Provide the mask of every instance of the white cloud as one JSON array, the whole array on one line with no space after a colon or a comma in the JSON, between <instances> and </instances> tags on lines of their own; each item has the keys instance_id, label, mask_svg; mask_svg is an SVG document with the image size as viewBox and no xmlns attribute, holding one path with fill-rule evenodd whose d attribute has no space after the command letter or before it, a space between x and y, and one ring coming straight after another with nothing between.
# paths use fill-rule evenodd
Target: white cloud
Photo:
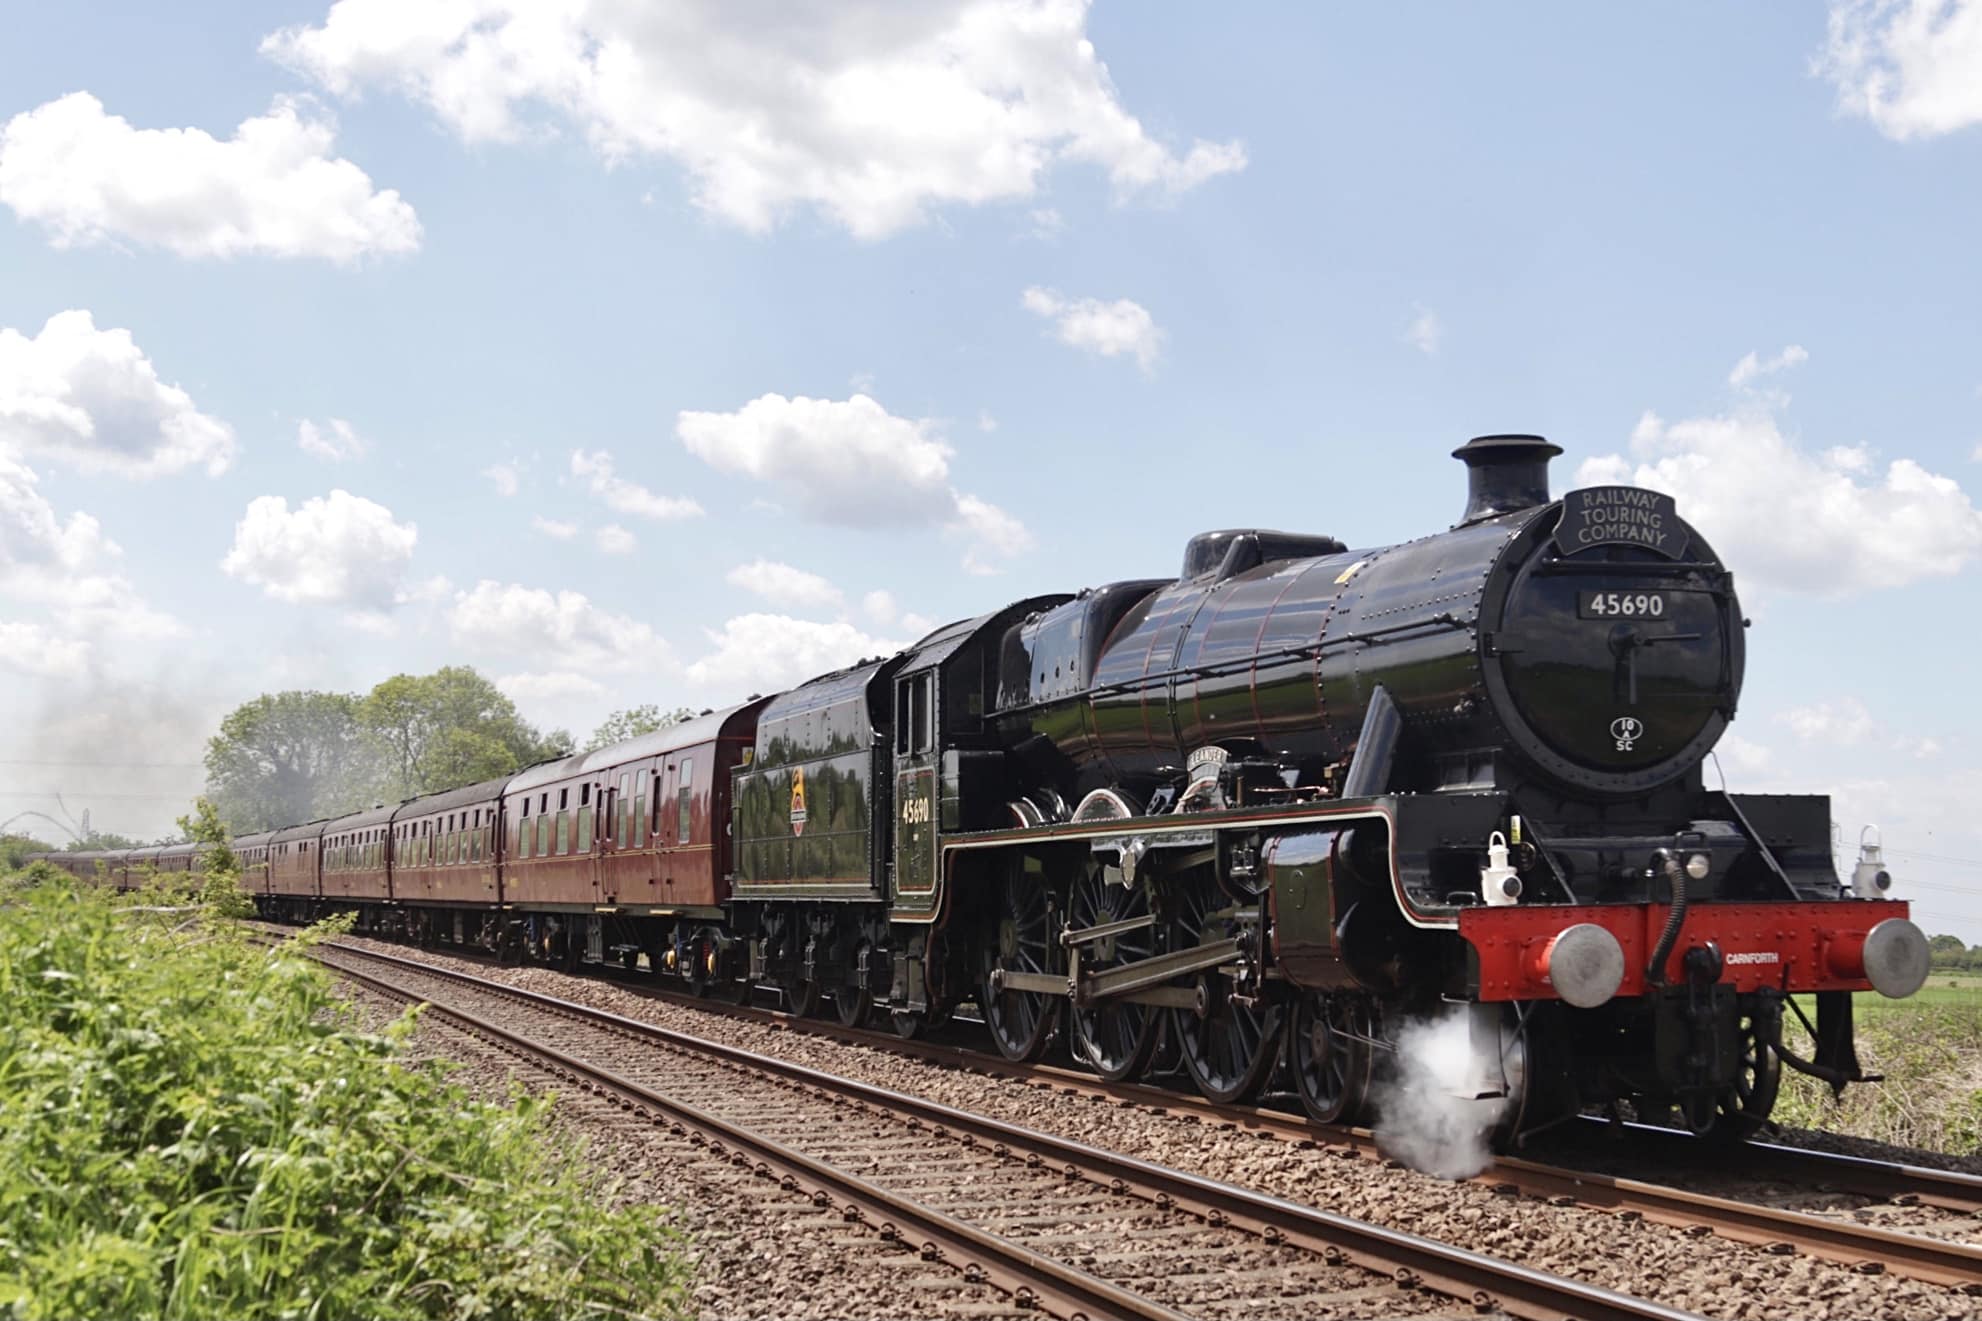
<instances>
[{"instance_id":1,"label":"white cloud","mask_svg":"<svg viewBox=\"0 0 1982 1321\"><path fill-rule=\"evenodd\" d=\"M880 627L886 627L894 623L901 615L893 594L883 589L876 589L865 594L862 599L862 610L871 621Z\"/></svg>"},{"instance_id":2,"label":"white cloud","mask_svg":"<svg viewBox=\"0 0 1982 1321\"><path fill-rule=\"evenodd\" d=\"M1868 119L1881 134L1896 140L1935 136L1982 123L1982 0L1838 0L1830 9L1826 47L1812 67L1836 86L1839 110Z\"/></svg>"},{"instance_id":3,"label":"white cloud","mask_svg":"<svg viewBox=\"0 0 1982 1321\"><path fill-rule=\"evenodd\" d=\"M571 454L570 469L573 475L586 479L590 492L616 511L661 520L668 520L701 516L705 511L692 499L659 495L638 484L617 476L613 458L609 452L576 450Z\"/></svg>"},{"instance_id":4,"label":"white cloud","mask_svg":"<svg viewBox=\"0 0 1982 1321\"><path fill-rule=\"evenodd\" d=\"M84 671L90 658L91 648L85 640L59 636L34 623L0 620L0 666L36 677L52 678L73 677Z\"/></svg>"},{"instance_id":5,"label":"white cloud","mask_svg":"<svg viewBox=\"0 0 1982 1321\"><path fill-rule=\"evenodd\" d=\"M824 577L784 563L761 559L731 569L726 576L727 583L763 597L775 605L790 607L819 607L836 608L844 602L842 592Z\"/></svg>"},{"instance_id":6,"label":"white cloud","mask_svg":"<svg viewBox=\"0 0 1982 1321\"><path fill-rule=\"evenodd\" d=\"M844 402L772 394L762 395L734 413L682 411L677 418L677 433L691 453L719 470L773 483L807 516L822 523L863 528L917 526L938 523L972 538L974 554L1015 554L1030 544L1030 536L1016 519L980 499L956 491L950 484L952 449L935 435L935 422L895 417L868 395L856 394Z\"/></svg>"},{"instance_id":7,"label":"white cloud","mask_svg":"<svg viewBox=\"0 0 1982 1321\"><path fill-rule=\"evenodd\" d=\"M688 170L696 204L719 219L762 233L797 206L814 206L862 238L878 238L924 220L932 206L1030 199L1057 160L1091 163L1107 171L1118 195L1179 193L1246 164L1241 144L1198 141L1181 153L1154 140L1124 106L1085 32L1087 0L947 0L909 6L873 1L761 9L708 0L648 6L621 0L487 0L409 7L400 0L337 0L319 27L290 27L264 40L263 52L343 96L377 86L404 91L470 142L538 137L549 121L567 121L611 164L642 157L671 157Z\"/></svg>"},{"instance_id":8,"label":"white cloud","mask_svg":"<svg viewBox=\"0 0 1982 1321\"><path fill-rule=\"evenodd\" d=\"M1435 312L1421 306L1415 308L1418 314L1407 327L1404 338L1426 356L1436 356L1444 331L1444 326Z\"/></svg>"},{"instance_id":9,"label":"white cloud","mask_svg":"<svg viewBox=\"0 0 1982 1321\"><path fill-rule=\"evenodd\" d=\"M1774 374L1807 361L1809 353L1799 345L1789 345L1769 359L1762 360L1756 351L1751 350L1735 365L1728 378L1729 385L1740 389L1758 377Z\"/></svg>"},{"instance_id":10,"label":"white cloud","mask_svg":"<svg viewBox=\"0 0 1982 1321\"><path fill-rule=\"evenodd\" d=\"M369 450L369 444L343 419L331 418L322 429L306 418L299 424L298 447L307 453L334 463L362 459Z\"/></svg>"},{"instance_id":11,"label":"white cloud","mask_svg":"<svg viewBox=\"0 0 1982 1321\"><path fill-rule=\"evenodd\" d=\"M1929 759L1939 755L1943 749L1940 741L1930 736L1901 736L1893 742L1894 750L1917 760Z\"/></svg>"},{"instance_id":12,"label":"white cloud","mask_svg":"<svg viewBox=\"0 0 1982 1321\"><path fill-rule=\"evenodd\" d=\"M498 689L516 702L561 702L598 699L608 692L604 685L585 675L567 671L553 671L538 673L521 673L498 676L494 681Z\"/></svg>"},{"instance_id":13,"label":"white cloud","mask_svg":"<svg viewBox=\"0 0 1982 1321\"><path fill-rule=\"evenodd\" d=\"M345 605L362 612L382 613L399 602L401 581L417 540L417 527L397 522L388 508L337 488L327 496L308 499L291 512L283 496L262 496L251 501L236 528L233 545L220 566L227 575L261 587L269 597L299 605Z\"/></svg>"},{"instance_id":14,"label":"white cloud","mask_svg":"<svg viewBox=\"0 0 1982 1321\"><path fill-rule=\"evenodd\" d=\"M1631 438L1630 454L1591 458L1578 468L1577 485L1627 481L1674 495L1680 515L1702 531L1722 558L1748 581L1830 597L1958 573L1982 554L1982 514L1954 479L1931 472L1912 459L1894 459L1880 472L1868 448L1837 446L1813 456L1784 434L1777 419L1781 396L1751 396L1730 413L1667 423L1655 413L1644 413Z\"/></svg>"},{"instance_id":15,"label":"white cloud","mask_svg":"<svg viewBox=\"0 0 1982 1321\"><path fill-rule=\"evenodd\" d=\"M1779 718L1801 742L1848 748L1864 743L1875 734L1875 723L1865 704L1858 699L1848 697L1833 701L1826 701L1786 710Z\"/></svg>"},{"instance_id":16,"label":"white cloud","mask_svg":"<svg viewBox=\"0 0 1982 1321\"><path fill-rule=\"evenodd\" d=\"M965 555L964 566L967 571L980 575L1000 572L995 562L988 557L1013 557L1031 548L1034 539L1023 524L1000 508L973 496L959 495L957 499L957 520L952 525L952 531L969 540L971 544Z\"/></svg>"},{"instance_id":17,"label":"white cloud","mask_svg":"<svg viewBox=\"0 0 1982 1321\"><path fill-rule=\"evenodd\" d=\"M726 694L766 693L790 687L816 675L838 669L865 657L886 655L900 650L904 643L872 637L844 620L825 623L797 619L781 615L752 613L728 619L720 630L704 631L714 650L686 667L686 676L697 685L720 685Z\"/></svg>"},{"instance_id":18,"label":"white cloud","mask_svg":"<svg viewBox=\"0 0 1982 1321\"><path fill-rule=\"evenodd\" d=\"M1770 748L1730 732L1723 734L1713 750L1729 775L1731 787L1741 788L1734 780L1735 775L1762 775L1772 769L1773 755Z\"/></svg>"},{"instance_id":19,"label":"white cloud","mask_svg":"<svg viewBox=\"0 0 1982 1321\"><path fill-rule=\"evenodd\" d=\"M95 517L79 512L62 521L39 491L36 473L0 450L0 594L45 604L68 631L111 634L136 638L169 637L184 631L179 623L144 600L127 578L113 570L122 549L105 535Z\"/></svg>"},{"instance_id":20,"label":"white cloud","mask_svg":"<svg viewBox=\"0 0 1982 1321\"><path fill-rule=\"evenodd\" d=\"M637 538L630 530L616 524L607 524L597 529L594 535L595 547L604 554L619 555L629 554L637 548Z\"/></svg>"},{"instance_id":21,"label":"white cloud","mask_svg":"<svg viewBox=\"0 0 1982 1321\"><path fill-rule=\"evenodd\" d=\"M762 395L734 413L682 411L677 418L677 433L691 453L719 470L777 484L809 516L825 523L861 527L929 522L953 506L948 490L950 448L932 435L933 422L894 417L868 395L856 394L844 402L773 394Z\"/></svg>"},{"instance_id":22,"label":"white cloud","mask_svg":"<svg viewBox=\"0 0 1982 1321\"><path fill-rule=\"evenodd\" d=\"M330 156L336 126L293 98L278 97L265 115L243 121L231 140L221 141L198 129L138 130L121 117L106 115L101 101L86 92L75 92L16 116L0 130L0 202L48 230L58 248L127 241L193 258L227 258L247 254L353 261L368 254L408 252L418 248L422 231L414 211L392 190L376 191L365 172L350 161Z\"/></svg>"},{"instance_id":23,"label":"white cloud","mask_svg":"<svg viewBox=\"0 0 1982 1321\"><path fill-rule=\"evenodd\" d=\"M1065 229L1065 222L1060 212L1053 208L1039 208L1031 211L1028 216L1029 226L1026 236L1044 242L1051 242L1057 239Z\"/></svg>"},{"instance_id":24,"label":"white cloud","mask_svg":"<svg viewBox=\"0 0 1982 1321\"><path fill-rule=\"evenodd\" d=\"M184 389L161 381L151 361L139 350L127 328L97 329L88 310L68 310L52 316L32 339L11 328L0 328L0 450L47 454L85 470L145 478L203 465L210 476L225 471L234 454L234 434L226 424L199 412Z\"/></svg>"},{"instance_id":25,"label":"white cloud","mask_svg":"<svg viewBox=\"0 0 1982 1321\"><path fill-rule=\"evenodd\" d=\"M673 661L669 646L644 623L599 609L584 594L567 590L557 592L482 579L472 590L459 592L446 617L453 640L459 645L499 654L524 657L581 671L626 671L664 668Z\"/></svg>"},{"instance_id":26,"label":"white cloud","mask_svg":"<svg viewBox=\"0 0 1982 1321\"><path fill-rule=\"evenodd\" d=\"M445 575L436 575L401 589L396 595L395 600L399 604L431 603L445 598L452 590L453 585Z\"/></svg>"},{"instance_id":27,"label":"white cloud","mask_svg":"<svg viewBox=\"0 0 1982 1321\"><path fill-rule=\"evenodd\" d=\"M1021 301L1025 309L1052 321L1056 337L1066 345L1108 357L1132 355L1146 374L1153 371L1164 337L1147 309L1126 298L1107 303L1094 298L1068 299L1051 289L1032 287L1025 290Z\"/></svg>"},{"instance_id":28,"label":"white cloud","mask_svg":"<svg viewBox=\"0 0 1982 1321\"><path fill-rule=\"evenodd\" d=\"M539 515L533 515L531 521L532 528L543 535L559 540L568 540L575 537L579 529L576 523L552 520Z\"/></svg>"},{"instance_id":29,"label":"white cloud","mask_svg":"<svg viewBox=\"0 0 1982 1321\"><path fill-rule=\"evenodd\" d=\"M977 426L980 431L988 434L994 432L998 429L998 419L986 410L980 410L977 420Z\"/></svg>"},{"instance_id":30,"label":"white cloud","mask_svg":"<svg viewBox=\"0 0 1982 1321\"><path fill-rule=\"evenodd\" d=\"M489 479L495 488L498 495L506 498L515 496L520 488L520 470L514 462L495 464L481 471L481 475Z\"/></svg>"}]
</instances>

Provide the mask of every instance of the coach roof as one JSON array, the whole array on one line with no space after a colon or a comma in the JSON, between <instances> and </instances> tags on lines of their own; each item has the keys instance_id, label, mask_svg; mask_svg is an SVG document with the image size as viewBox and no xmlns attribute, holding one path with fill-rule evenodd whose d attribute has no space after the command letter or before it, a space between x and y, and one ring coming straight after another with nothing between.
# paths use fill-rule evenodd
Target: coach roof
<instances>
[{"instance_id":1,"label":"coach roof","mask_svg":"<svg viewBox=\"0 0 1982 1321\"><path fill-rule=\"evenodd\" d=\"M714 741L720 736L726 722L739 713L762 703L763 699L755 699L751 702L705 714L625 741L558 760L540 763L520 771L504 790L505 794L522 792L579 775Z\"/></svg>"}]
</instances>

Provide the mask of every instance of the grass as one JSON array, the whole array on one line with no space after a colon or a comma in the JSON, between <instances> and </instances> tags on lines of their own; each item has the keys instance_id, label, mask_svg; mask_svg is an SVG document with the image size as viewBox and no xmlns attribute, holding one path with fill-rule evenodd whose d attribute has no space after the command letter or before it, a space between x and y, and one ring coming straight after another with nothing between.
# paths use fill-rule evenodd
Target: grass
<instances>
[{"instance_id":1,"label":"grass","mask_svg":"<svg viewBox=\"0 0 1982 1321\"><path fill-rule=\"evenodd\" d=\"M505 1105L476 1100L435 1066L409 1062L410 1014L383 1033L362 1032L324 971L292 949L273 953L251 944L193 894L151 894L129 904L56 875L0 884L0 1317L23 1318L608 1318L679 1315L689 1271L658 1207L607 1207L579 1152L548 1149L544 1103L518 1095Z\"/></svg>"},{"instance_id":2,"label":"grass","mask_svg":"<svg viewBox=\"0 0 1982 1321\"><path fill-rule=\"evenodd\" d=\"M1854 1014L1860 1062L1867 1072L1884 1075L1883 1082L1850 1086L1841 1099L1833 1099L1828 1086L1786 1068L1774 1117L1784 1125L1823 1130L1961 1156L1982 1154L1982 976L1937 971L1914 997L1893 1001L1871 992L1857 995ZM1785 1043L1808 1058L1812 1048L1809 1037L1793 1017L1785 1021Z\"/></svg>"}]
</instances>

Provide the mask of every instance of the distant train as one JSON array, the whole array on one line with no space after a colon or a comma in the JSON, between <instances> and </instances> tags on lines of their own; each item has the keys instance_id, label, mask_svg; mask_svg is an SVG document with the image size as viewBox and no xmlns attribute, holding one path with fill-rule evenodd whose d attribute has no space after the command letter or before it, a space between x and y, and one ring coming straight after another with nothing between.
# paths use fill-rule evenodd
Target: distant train
<instances>
[{"instance_id":1,"label":"distant train","mask_svg":"<svg viewBox=\"0 0 1982 1321\"><path fill-rule=\"evenodd\" d=\"M642 964L711 995L774 987L801 1012L828 1000L848 1025L882 1009L908 1035L974 1000L1006 1056L1032 1058L1062 1037L1074 1059L1115 1080L1179 1061L1206 1096L1237 1100L1280 1078L1319 1121L1361 1119L1403 1023L1464 1005L1506 1100L1503 1137L1518 1139L1583 1108L1623 1103L1705 1133L1746 1134L1769 1117L1784 1063L1840 1087L1858 1079L1851 992L1911 995L1927 975L1927 942L1876 866L1843 885L1834 868L1826 797L1736 795L1705 787L1701 764L1736 712L1746 630L1730 572L1666 495L1622 485L1550 499L1546 464L1561 450L1536 436L1481 436L1454 452L1469 468L1469 504L1453 529L1393 546L1352 550L1330 537L1244 529L1191 538L1180 575L1031 598L937 630L908 649L628 742L432 796L235 841L262 912L293 921L351 909L365 931L555 962ZM117 881L197 863L182 847L54 859ZM1816 1001L1811 1059L1783 1045L1782 1018L1804 991Z\"/></svg>"}]
</instances>

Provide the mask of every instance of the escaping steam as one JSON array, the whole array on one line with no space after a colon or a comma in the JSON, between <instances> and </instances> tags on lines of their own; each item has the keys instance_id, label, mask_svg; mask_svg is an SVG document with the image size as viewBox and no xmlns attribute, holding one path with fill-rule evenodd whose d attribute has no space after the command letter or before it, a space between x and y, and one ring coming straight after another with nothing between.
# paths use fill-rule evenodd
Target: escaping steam
<instances>
[{"instance_id":1,"label":"escaping steam","mask_svg":"<svg viewBox=\"0 0 1982 1321\"><path fill-rule=\"evenodd\" d=\"M1384 1153L1422 1172L1449 1179L1470 1178L1491 1162L1490 1135L1509 1102L1502 1096L1480 1097L1503 1090L1502 1068L1494 1049L1498 1031L1475 1041L1469 1007L1457 1004L1435 1019L1407 1021L1397 1036L1392 1066L1377 1083L1373 1099L1379 1118L1374 1132Z\"/></svg>"}]
</instances>

